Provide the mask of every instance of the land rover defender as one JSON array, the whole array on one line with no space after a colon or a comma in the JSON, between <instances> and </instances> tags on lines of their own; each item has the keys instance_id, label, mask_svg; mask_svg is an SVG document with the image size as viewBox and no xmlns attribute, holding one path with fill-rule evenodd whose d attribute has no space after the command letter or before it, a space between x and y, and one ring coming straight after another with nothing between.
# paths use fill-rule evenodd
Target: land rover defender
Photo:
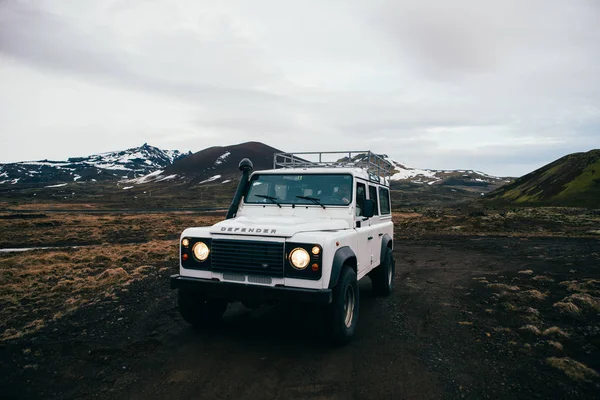
<instances>
[{"instance_id":1,"label":"land rover defender","mask_svg":"<svg viewBox=\"0 0 600 400\"><path fill-rule=\"evenodd\" d=\"M393 251L393 234L389 182L392 167L384 158L369 151L351 152L279 153L274 155L273 169L252 172L252 163L247 159L240 161L241 179L225 220L212 226L187 228L180 236L180 273L170 277L171 288L178 290L178 307L182 317L194 327L201 328L220 320L229 302L242 301L246 304L258 304L279 300L315 303L322 314L325 330L334 343L345 344L351 339L357 326L359 311L358 280L369 275L375 294L388 296L393 289L395 270ZM323 161L333 156L335 161Z\"/></svg>"}]
</instances>

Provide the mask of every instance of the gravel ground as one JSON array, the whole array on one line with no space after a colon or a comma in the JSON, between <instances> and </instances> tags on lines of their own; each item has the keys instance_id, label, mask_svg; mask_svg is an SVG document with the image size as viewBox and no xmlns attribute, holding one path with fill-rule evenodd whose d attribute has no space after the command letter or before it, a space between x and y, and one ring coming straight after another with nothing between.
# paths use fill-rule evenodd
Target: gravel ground
<instances>
[{"instance_id":1,"label":"gravel ground","mask_svg":"<svg viewBox=\"0 0 600 400\"><path fill-rule=\"evenodd\" d=\"M198 333L187 326L175 309L174 293L168 289L168 271L150 274L144 279L133 283L114 297L81 309L44 327L38 333L0 344L0 392L5 399L61 398L102 398L163 399L167 398L252 399L474 398L600 398L600 319L594 309L579 303L580 314L567 315L554 305L570 295L598 297L596 282L600 281L600 240L588 238L551 238L471 237L465 236L399 240L394 251L397 262L396 291L388 298L373 298L368 278L361 282L360 320L355 340L343 348L329 348L322 342L313 309L282 304L250 310L237 303L230 305L221 327Z\"/></svg>"}]
</instances>

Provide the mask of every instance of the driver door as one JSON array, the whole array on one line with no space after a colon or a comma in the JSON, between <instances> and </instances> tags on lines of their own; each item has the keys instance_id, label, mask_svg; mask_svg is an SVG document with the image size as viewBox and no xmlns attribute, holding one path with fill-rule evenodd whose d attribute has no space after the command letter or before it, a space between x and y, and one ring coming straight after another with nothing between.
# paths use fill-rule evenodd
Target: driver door
<instances>
[{"instance_id":1,"label":"driver door","mask_svg":"<svg viewBox=\"0 0 600 400\"><path fill-rule=\"evenodd\" d=\"M371 244L372 240L368 238L371 237L371 232L370 219L366 219L363 215L364 203L367 197L367 187L366 182L357 181L355 190L356 196L355 229L357 233L357 260L358 264L357 269L359 276L363 276L365 270L371 267Z\"/></svg>"}]
</instances>

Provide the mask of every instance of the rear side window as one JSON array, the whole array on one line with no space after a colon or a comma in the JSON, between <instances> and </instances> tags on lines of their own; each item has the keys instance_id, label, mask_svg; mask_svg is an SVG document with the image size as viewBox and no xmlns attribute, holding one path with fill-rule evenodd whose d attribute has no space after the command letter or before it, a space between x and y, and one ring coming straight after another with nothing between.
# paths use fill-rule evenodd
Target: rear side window
<instances>
[{"instance_id":1,"label":"rear side window","mask_svg":"<svg viewBox=\"0 0 600 400\"><path fill-rule=\"evenodd\" d=\"M390 214L390 204L389 191L388 189L383 187L379 187L379 194L381 209L381 214L384 215L386 214Z\"/></svg>"},{"instance_id":2,"label":"rear side window","mask_svg":"<svg viewBox=\"0 0 600 400\"><path fill-rule=\"evenodd\" d=\"M375 204L374 207L374 215L379 215L379 211L377 196L377 187L373 186L369 186L369 194L370 200L373 200Z\"/></svg>"}]
</instances>

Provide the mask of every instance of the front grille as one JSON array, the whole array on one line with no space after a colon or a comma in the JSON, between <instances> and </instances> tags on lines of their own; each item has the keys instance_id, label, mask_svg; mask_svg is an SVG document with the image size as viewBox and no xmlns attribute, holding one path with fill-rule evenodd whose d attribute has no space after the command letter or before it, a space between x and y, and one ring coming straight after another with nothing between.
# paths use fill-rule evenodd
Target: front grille
<instances>
[{"instance_id":1,"label":"front grille","mask_svg":"<svg viewBox=\"0 0 600 400\"><path fill-rule=\"evenodd\" d=\"M231 281L244 282L246 281L246 277L245 275L230 273L223 273L223 279L226 280Z\"/></svg>"},{"instance_id":2,"label":"front grille","mask_svg":"<svg viewBox=\"0 0 600 400\"><path fill-rule=\"evenodd\" d=\"M212 270L219 271L236 272L246 274L274 276L275 277L283 277L284 265L284 243L274 242L230 240L221 240L213 239L211 253Z\"/></svg>"},{"instance_id":3,"label":"front grille","mask_svg":"<svg viewBox=\"0 0 600 400\"><path fill-rule=\"evenodd\" d=\"M268 284L269 286L272 282L272 278L271 277L261 276L248 276L248 282L255 283L264 284Z\"/></svg>"}]
</instances>

